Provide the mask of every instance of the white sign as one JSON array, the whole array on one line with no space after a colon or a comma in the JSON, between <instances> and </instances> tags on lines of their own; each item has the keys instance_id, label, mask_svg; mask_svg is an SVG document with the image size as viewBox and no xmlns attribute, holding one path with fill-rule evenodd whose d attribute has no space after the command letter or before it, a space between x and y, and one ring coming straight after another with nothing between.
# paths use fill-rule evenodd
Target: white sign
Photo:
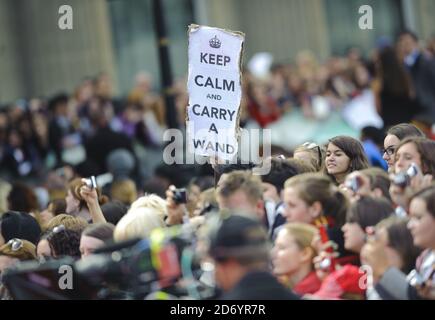
<instances>
[{"instance_id":1,"label":"white sign","mask_svg":"<svg viewBox=\"0 0 435 320\"><path fill-rule=\"evenodd\" d=\"M186 126L189 151L195 154L226 160L233 160L238 153L239 110L242 93L241 86L241 60L244 38L243 33L204 26L189 25L189 72L188 81L189 103L187 110Z\"/></svg>"}]
</instances>

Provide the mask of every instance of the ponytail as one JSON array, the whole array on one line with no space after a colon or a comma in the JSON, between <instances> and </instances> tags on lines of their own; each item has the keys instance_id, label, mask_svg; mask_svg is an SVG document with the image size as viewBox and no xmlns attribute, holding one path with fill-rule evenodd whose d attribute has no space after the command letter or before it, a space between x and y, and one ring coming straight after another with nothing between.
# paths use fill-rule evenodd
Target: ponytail
<instances>
[{"instance_id":1,"label":"ponytail","mask_svg":"<svg viewBox=\"0 0 435 320\"><path fill-rule=\"evenodd\" d=\"M336 227L341 228L346 222L346 217L347 211L349 207L349 201L345 195L337 188L339 187L334 186L330 200L325 202L323 211L326 217L329 215L334 218Z\"/></svg>"},{"instance_id":2,"label":"ponytail","mask_svg":"<svg viewBox=\"0 0 435 320\"><path fill-rule=\"evenodd\" d=\"M333 218L337 226L340 227L345 224L346 215L349 204L348 200L344 194L336 187L328 177L318 173L306 173L291 178L286 182L285 187L293 187L297 188L299 195L307 204L311 205L315 202L320 202L324 216Z\"/></svg>"}]
</instances>

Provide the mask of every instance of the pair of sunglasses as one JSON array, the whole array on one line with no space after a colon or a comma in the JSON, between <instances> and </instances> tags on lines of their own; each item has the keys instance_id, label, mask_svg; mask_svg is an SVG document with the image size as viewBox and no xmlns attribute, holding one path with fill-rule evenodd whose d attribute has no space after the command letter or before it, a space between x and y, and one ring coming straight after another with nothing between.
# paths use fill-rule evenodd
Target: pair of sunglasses
<instances>
[{"instance_id":1,"label":"pair of sunglasses","mask_svg":"<svg viewBox=\"0 0 435 320\"><path fill-rule=\"evenodd\" d=\"M24 244L22 240L14 238L8 241L8 244L14 252L19 251L22 247L23 249Z\"/></svg>"},{"instance_id":2,"label":"pair of sunglasses","mask_svg":"<svg viewBox=\"0 0 435 320\"><path fill-rule=\"evenodd\" d=\"M315 143L309 142L307 142L302 145L302 146L307 149L310 150L317 149L319 162L319 166L323 165L322 164L322 156L321 147Z\"/></svg>"}]
</instances>

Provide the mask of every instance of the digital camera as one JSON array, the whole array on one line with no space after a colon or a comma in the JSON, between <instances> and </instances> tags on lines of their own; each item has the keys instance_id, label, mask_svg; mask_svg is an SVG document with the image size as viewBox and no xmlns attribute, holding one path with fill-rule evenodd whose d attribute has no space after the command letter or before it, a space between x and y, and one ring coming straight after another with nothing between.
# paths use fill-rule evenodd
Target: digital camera
<instances>
[{"instance_id":1,"label":"digital camera","mask_svg":"<svg viewBox=\"0 0 435 320\"><path fill-rule=\"evenodd\" d=\"M177 189L173 190L173 199L176 204L186 204L187 202L187 190L184 188L180 188L182 189Z\"/></svg>"},{"instance_id":2,"label":"digital camera","mask_svg":"<svg viewBox=\"0 0 435 320\"><path fill-rule=\"evenodd\" d=\"M355 176L355 177L352 178L346 181L345 186L349 189L353 191L355 193L360 189L361 185L361 183L360 178Z\"/></svg>"},{"instance_id":3,"label":"digital camera","mask_svg":"<svg viewBox=\"0 0 435 320\"><path fill-rule=\"evenodd\" d=\"M332 262L330 258L324 258L319 264L320 269L325 270L329 270L331 268Z\"/></svg>"},{"instance_id":4,"label":"digital camera","mask_svg":"<svg viewBox=\"0 0 435 320\"><path fill-rule=\"evenodd\" d=\"M416 164L412 164L408 169L406 172L402 172L395 175L392 182L395 185L400 187L404 189L405 188L410 185L411 179L417 175L419 171L419 170Z\"/></svg>"},{"instance_id":5,"label":"digital camera","mask_svg":"<svg viewBox=\"0 0 435 320\"><path fill-rule=\"evenodd\" d=\"M84 181L87 187L92 188L90 189L95 189L97 188L97 184L95 176L91 176L90 178L84 179Z\"/></svg>"}]
</instances>

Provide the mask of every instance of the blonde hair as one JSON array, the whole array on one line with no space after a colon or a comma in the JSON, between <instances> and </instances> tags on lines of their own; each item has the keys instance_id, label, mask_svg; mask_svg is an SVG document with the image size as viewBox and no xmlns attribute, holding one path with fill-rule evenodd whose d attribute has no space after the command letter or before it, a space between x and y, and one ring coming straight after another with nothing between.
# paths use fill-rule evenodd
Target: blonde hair
<instances>
[{"instance_id":1,"label":"blonde hair","mask_svg":"<svg viewBox=\"0 0 435 320\"><path fill-rule=\"evenodd\" d=\"M316 251L312 244L314 238L318 232L317 228L312 225L307 224L303 223L289 223L284 225L282 230L286 231L293 236L295 241L300 249L311 248L314 256Z\"/></svg>"},{"instance_id":2,"label":"blonde hair","mask_svg":"<svg viewBox=\"0 0 435 320\"><path fill-rule=\"evenodd\" d=\"M12 188L12 186L7 182L2 179L0 179L0 218L4 212L8 211L8 203L7 198L9 193Z\"/></svg>"},{"instance_id":3,"label":"blonde hair","mask_svg":"<svg viewBox=\"0 0 435 320\"><path fill-rule=\"evenodd\" d=\"M163 199L159 196L154 194L150 194L139 198L131 204L130 210L138 208L149 208L156 212L163 220L165 219L167 215L167 211L166 206L167 205L166 200Z\"/></svg>"},{"instance_id":4,"label":"blonde hair","mask_svg":"<svg viewBox=\"0 0 435 320\"><path fill-rule=\"evenodd\" d=\"M132 180L128 179L126 180L118 181L113 183L111 187L111 192L112 200L118 200L125 204L129 205L131 204L136 200L137 196L137 191L135 183Z\"/></svg>"},{"instance_id":5,"label":"blonde hair","mask_svg":"<svg viewBox=\"0 0 435 320\"><path fill-rule=\"evenodd\" d=\"M22 261L27 260L32 260L36 259L36 246L32 243L29 241L21 239L17 239L17 241L21 241L23 246L19 249L15 251L12 248L12 247L9 242L5 243L4 245L0 247L0 255L9 256L7 257L15 258Z\"/></svg>"},{"instance_id":6,"label":"blonde hair","mask_svg":"<svg viewBox=\"0 0 435 320\"><path fill-rule=\"evenodd\" d=\"M146 238L150 236L152 230L165 227L164 221L161 217L157 211L151 208L143 207L137 207L129 210L125 216L121 218L121 219L116 226L114 232L114 238L115 242L120 242L131 239L136 238Z\"/></svg>"},{"instance_id":7,"label":"blonde hair","mask_svg":"<svg viewBox=\"0 0 435 320\"><path fill-rule=\"evenodd\" d=\"M44 229L47 230L51 230L55 227L60 225L64 225L66 229L67 229L81 233L88 225L88 222L84 219L80 217L76 217L69 215L65 214L61 214L52 218L47 224Z\"/></svg>"},{"instance_id":8,"label":"blonde hair","mask_svg":"<svg viewBox=\"0 0 435 320\"><path fill-rule=\"evenodd\" d=\"M296 153L305 152L309 154L309 163L303 163L310 166L314 168L311 170L307 170L304 172L319 172L323 169L323 165L325 158L325 152L323 148L313 143L312 145L303 145L299 146L294 150L293 154L295 155Z\"/></svg>"},{"instance_id":9,"label":"blonde hair","mask_svg":"<svg viewBox=\"0 0 435 320\"><path fill-rule=\"evenodd\" d=\"M204 202L202 203L207 203L213 206L218 207L218 204L216 198L216 191L214 188L210 188L208 189L203 191L200 195L200 200Z\"/></svg>"}]
</instances>

